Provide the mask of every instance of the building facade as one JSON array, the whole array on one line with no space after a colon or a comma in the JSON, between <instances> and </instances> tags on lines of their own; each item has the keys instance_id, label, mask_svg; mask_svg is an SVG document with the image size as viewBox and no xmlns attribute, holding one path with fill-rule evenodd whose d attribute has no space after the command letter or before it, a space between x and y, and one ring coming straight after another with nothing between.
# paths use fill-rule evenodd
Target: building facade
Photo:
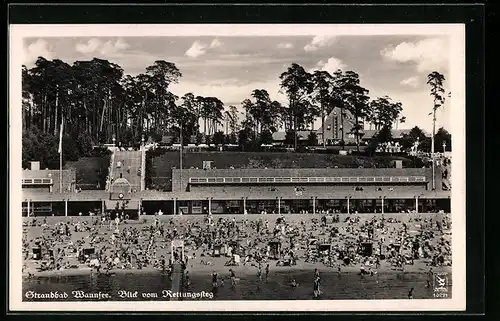
<instances>
[{"instance_id":1,"label":"building facade","mask_svg":"<svg viewBox=\"0 0 500 321\"><path fill-rule=\"evenodd\" d=\"M323 137L323 130L321 124L317 132L318 140L321 145L325 139L327 145L334 145L339 143L343 139L346 144L355 143L356 141L356 136L352 132L353 127L355 120L351 113L345 109L343 111L339 108L334 108L330 114L325 117L325 129L324 131L325 137ZM361 119L360 123L363 127L363 122Z\"/></svg>"},{"instance_id":2,"label":"building facade","mask_svg":"<svg viewBox=\"0 0 500 321\"><path fill-rule=\"evenodd\" d=\"M397 213L403 211L424 212L451 211L450 191L439 188L435 190L431 189L432 170L425 168L303 168L299 169L183 169L174 169L172 175L172 192L152 191L134 191L122 184L120 189L77 191L53 188L34 189L23 183L23 215L86 215L91 212L126 212L131 218L160 212L171 215L186 214L255 214L264 212L278 214L307 213L316 214L326 211L333 213ZM31 172L31 176L39 175L38 179L43 179L48 174L43 171ZM440 180L436 180L436 186L441 187ZM38 207L43 207L43 210L32 211ZM437 172L436 179L442 176Z\"/></svg>"}]
</instances>

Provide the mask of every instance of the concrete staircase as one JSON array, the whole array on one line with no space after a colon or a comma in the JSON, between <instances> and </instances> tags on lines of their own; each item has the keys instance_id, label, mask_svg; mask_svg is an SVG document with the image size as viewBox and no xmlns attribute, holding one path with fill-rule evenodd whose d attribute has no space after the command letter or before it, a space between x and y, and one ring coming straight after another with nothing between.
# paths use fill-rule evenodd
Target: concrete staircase
<instances>
[{"instance_id":1,"label":"concrete staircase","mask_svg":"<svg viewBox=\"0 0 500 321\"><path fill-rule=\"evenodd\" d=\"M131 185L132 192L137 191L141 191L144 185L143 181L144 179L144 171L143 150L136 151L124 150L119 150L115 149L113 153L111 168L111 172L110 177L115 180L121 177L126 178Z\"/></svg>"}]
</instances>

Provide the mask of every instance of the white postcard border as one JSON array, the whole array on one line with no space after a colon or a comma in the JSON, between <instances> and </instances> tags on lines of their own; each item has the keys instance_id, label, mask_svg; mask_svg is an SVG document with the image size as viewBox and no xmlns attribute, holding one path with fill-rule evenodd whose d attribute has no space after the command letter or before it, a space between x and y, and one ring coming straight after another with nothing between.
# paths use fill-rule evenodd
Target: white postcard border
<instances>
[{"instance_id":1,"label":"white postcard border","mask_svg":"<svg viewBox=\"0 0 500 321\"><path fill-rule=\"evenodd\" d=\"M11 25L9 27L9 135L9 232L10 236L9 243L10 256L9 265L9 307L11 311L212 311L288 311L292 312L313 311L327 312L335 311L465 311L466 291L465 241L466 237L465 212L465 139L466 132L465 121L465 24L348 24L337 25L321 24L257 24L213 25L208 24L144 25ZM16 107L22 105L21 86L21 68L23 57L23 39L30 37L86 37L97 36L101 37L166 36L278 36L327 35L448 35L450 40L450 76L446 77L450 81L452 97L448 99L447 108L453 108L452 135L453 164L452 168L453 184L451 203L452 213L452 299L412 300L366 300L234 301L207 301L131 302L22 302L22 256L19 250L22 240L22 218L21 214L22 189L19 183L21 176L21 152L22 130L21 109Z\"/></svg>"}]
</instances>

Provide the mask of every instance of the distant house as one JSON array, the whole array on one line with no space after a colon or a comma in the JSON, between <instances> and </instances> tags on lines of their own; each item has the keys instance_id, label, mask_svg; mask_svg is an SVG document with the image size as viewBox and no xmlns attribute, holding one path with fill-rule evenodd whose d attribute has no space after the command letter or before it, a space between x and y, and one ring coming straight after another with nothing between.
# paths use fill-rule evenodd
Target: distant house
<instances>
[{"instance_id":1,"label":"distant house","mask_svg":"<svg viewBox=\"0 0 500 321\"><path fill-rule=\"evenodd\" d=\"M162 136L162 139L160 144L165 145L172 145L173 141L173 136Z\"/></svg>"},{"instance_id":2,"label":"distant house","mask_svg":"<svg viewBox=\"0 0 500 321\"><path fill-rule=\"evenodd\" d=\"M275 144L283 144L285 141L286 136L286 132L275 132L272 137ZM303 143L307 141L311 131L297 131L298 141L299 143ZM312 131L315 132L317 131Z\"/></svg>"},{"instance_id":3,"label":"distant house","mask_svg":"<svg viewBox=\"0 0 500 321\"><path fill-rule=\"evenodd\" d=\"M353 125L353 118L350 112L344 109L344 116L342 117L340 108L334 108L330 114L325 118L325 136L326 144L329 145L336 144L342 140L342 130L343 132L343 138L346 143L351 143L356 142L355 135L351 133ZM319 144L323 144L323 131L321 125L317 132L316 130Z\"/></svg>"},{"instance_id":4,"label":"distant house","mask_svg":"<svg viewBox=\"0 0 500 321\"><path fill-rule=\"evenodd\" d=\"M411 129L392 129L392 134L393 140L397 141L401 139L406 135L410 133ZM364 130L364 135L362 136L362 140L365 141L369 141L375 136L376 136L379 131L380 130ZM425 131L423 131L426 137L431 137L431 135Z\"/></svg>"},{"instance_id":5,"label":"distant house","mask_svg":"<svg viewBox=\"0 0 500 321\"><path fill-rule=\"evenodd\" d=\"M365 130L360 130L360 143L367 143L372 140L374 136L376 136L379 130L372 130L369 129ZM335 145L339 143L341 139L341 134L331 135L333 134L325 129L325 136L331 138L327 138L327 145ZM410 133L411 129L393 129L392 132L393 140L398 141L406 135ZM273 138L274 144L284 144L286 136L286 132L273 132ZM311 131L298 131L298 138L299 144L303 144L307 142L309 135ZM344 140L347 144L352 143L356 143L355 134L351 133L349 128L349 131L344 132ZM322 136L321 129L313 131L317 134L319 144L322 144L322 141L318 138ZM426 137L430 137L430 134L424 131L423 131Z\"/></svg>"}]
</instances>

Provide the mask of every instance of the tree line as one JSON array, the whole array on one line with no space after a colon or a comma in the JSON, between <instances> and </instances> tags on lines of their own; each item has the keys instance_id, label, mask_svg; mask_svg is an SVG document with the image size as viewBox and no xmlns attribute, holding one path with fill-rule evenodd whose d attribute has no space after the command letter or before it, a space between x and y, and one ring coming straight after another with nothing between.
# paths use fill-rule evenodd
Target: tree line
<instances>
[{"instance_id":1,"label":"tree line","mask_svg":"<svg viewBox=\"0 0 500 321\"><path fill-rule=\"evenodd\" d=\"M126 144L138 144L142 137L158 142L165 136L171 136L178 140L182 131L183 143L220 142L239 144L244 150L246 145L258 145L272 142L272 134L282 128L287 132L287 141L297 149L298 131L313 130L315 120L320 118L322 122L322 136L325 137L325 118L337 107L342 117L351 123L349 134L355 134L358 150L363 132L362 121L369 121L376 129L389 128L400 119L402 104L386 96L370 99L368 90L362 86L359 75L355 72L338 70L332 73L317 70L309 73L299 64L293 63L280 76L280 86L287 99L287 104L282 104L272 99L266 89L255 89L242 103L244 112L241 120L237 106L226 106L219 98L199 96L194 93L186 93L180 97L171 92L171 85L182 79L182 73L174 63L161 60L156 61L137 76L126 75L120 66L109 61L97 58L87 61L76 61L71 65L59 59L49 60L39 57L32 68L22 67L23 129L27 137L43 136L58 137L61 124L64 119L64 137L74 143L77 155L85 155L91 146L110 143L113 138ZM344 140L343 125L341 144ZM324 148L327 142L323 139Z\"/></svg>"}]
</instances>

